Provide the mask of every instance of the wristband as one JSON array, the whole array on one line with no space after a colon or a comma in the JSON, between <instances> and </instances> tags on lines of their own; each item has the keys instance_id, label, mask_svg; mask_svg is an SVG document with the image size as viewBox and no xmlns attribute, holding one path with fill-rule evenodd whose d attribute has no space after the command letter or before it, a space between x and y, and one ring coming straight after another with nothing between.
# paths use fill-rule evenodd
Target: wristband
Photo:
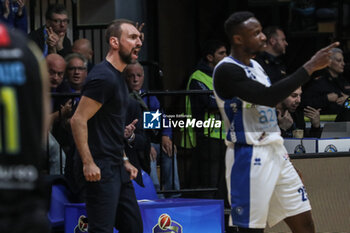
<instances>
[{"instance_id":1,"label":"wristband","mask_svg":"<svg viewBox=\"0 0 350 233\"><path fill-rule=\"evenodd\" d=\"M129 161L129 158L125 156L123 156L123 161L126 162L124 161Z\"/></svg>"}]
</instances>

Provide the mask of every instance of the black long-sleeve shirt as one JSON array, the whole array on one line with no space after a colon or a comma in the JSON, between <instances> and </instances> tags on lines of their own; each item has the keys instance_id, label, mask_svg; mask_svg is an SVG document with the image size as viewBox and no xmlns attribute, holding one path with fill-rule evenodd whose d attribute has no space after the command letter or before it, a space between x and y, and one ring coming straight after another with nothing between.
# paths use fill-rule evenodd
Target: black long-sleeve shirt
<instances>
[{"instance_id":1,"label":"black long-sleeve shirt","mask_svg":"<svg viewBox=\"0 0 350 233\"><path fill-rule=\"evenodd\" d=\"M247 77L245 71L240 66L230 63L224 63L216 69L214 83L216 92L222 99L230 99L234 97L238 97L246 101L256 104L274 107L281 101L287 97L295 90L309 80L309 76L305 69L302 67L292 74L268 87Z\"/></svg>"}]
</instances>

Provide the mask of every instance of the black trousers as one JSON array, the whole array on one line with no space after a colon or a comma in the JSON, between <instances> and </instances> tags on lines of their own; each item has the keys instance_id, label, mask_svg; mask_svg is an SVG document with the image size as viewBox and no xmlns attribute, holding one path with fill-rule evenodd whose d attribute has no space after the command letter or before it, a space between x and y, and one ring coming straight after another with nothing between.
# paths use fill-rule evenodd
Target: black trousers
<instances>
[{"instance_id":1,"label":"black trousers","mask_svg":"<svg viewBox=\"0 0 350 233\"><path fill-rule=\"evenodd\" d=\"M88 225L89 233L112 233L114 225L118 229L120 233L143 233L143 228L141 216L134 189L128 173L123 164L116 164L112 161L108 159L95 159L95 163L101 169L101 180L98 182L85 182L86 186L83 190L85 190L85 197L88 220Z\"/></svg>"}]
</instances>

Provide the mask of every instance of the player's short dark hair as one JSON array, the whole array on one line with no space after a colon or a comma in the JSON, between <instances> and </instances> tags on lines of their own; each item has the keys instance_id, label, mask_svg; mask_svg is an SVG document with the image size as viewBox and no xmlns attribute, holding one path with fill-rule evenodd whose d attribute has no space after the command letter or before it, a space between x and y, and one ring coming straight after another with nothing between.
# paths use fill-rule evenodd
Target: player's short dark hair
<instances>
[{"instance_id":1,"label":"player's short dark hair","mask_svg":"<svg viewBox=\"0 0 350 233\"><path fill-rule=\"evenodd\" d=\"M126 19L115 19L117 20L113 20L108 26L106 31L105 38L108 45L110 37L117 37L119 40L122 32L121 29L121 25L124 24L130 24L135 26L135 24L133 21Z\"/></svg>"},{"instance_id":2,"label":"player's short dark hair","mask_svg":"<svg viewBox=\"0 0 350 233\"><path fill-rule=\"evenodd\" d=\"M226 20L224 25L225 31L231 42L233 34L234 35L237 34L240 24L249 19L250 18L255 17L253 13L248 11L238 11L240 12L236 12L230 15L228 19Z\"/></svg>"},{"instance_id":3,"label":"player's short dark hair","mask_svg":"<svg viewBox=\"0 0 350 233\"><path fill-rule=\"evenodd\" d=\"M66 8L63 4L50 4L48 7L46 12L45 15L46 20L51 20L54 13L55 14L64 14L68 15L68 12Z\"/></svg>"},{"instance_id":4,"label":"player's short dark hair","mask_svg":"<svg viewBox=\"0 0 350 233\"><path fill-rule=\"evenodd\" d=\"M219 40L207 40L201 44L201 55L205 60L207 55L214 55L216 51L217 50L222 47L224 46L225 48L226 44L225 43Z\"/></svg>"},{"instance_id":5,"label":"player's short dark hair","mask_svg":"<svg viewBox=\"0 0 350 233\"><path fill-rule=\"evenodd\" d=\"M283 31L280 27L276 26L269 26L263 29L263 33L265 34L266 38L267 41L274 36L278 35L277 34L277 32L278 30Z\"/></svg>"}]
</instances>

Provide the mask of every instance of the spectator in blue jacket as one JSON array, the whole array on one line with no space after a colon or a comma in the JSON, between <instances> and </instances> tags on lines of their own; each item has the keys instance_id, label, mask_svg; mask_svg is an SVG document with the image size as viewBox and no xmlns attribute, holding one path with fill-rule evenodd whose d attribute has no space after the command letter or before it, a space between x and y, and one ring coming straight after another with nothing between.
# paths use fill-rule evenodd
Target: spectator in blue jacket
<instances>
[{"instance_id":1,"label":"spectator in blue jacket","mask_svg":"<svg viewBox=\"0 0 350 233\"><path fill-rule=\"evenodd\" d=\"M151 173L150 175L155 186L159 191L160 185L157 174L157 161L161 161L162 184L163 184L165 190L179 190L180 187L179 182L177 167L176 148L172 141L172 128L163 128L160 132L154 131L152 132L151 141L150 160L151 158ZM161 113L161 109L160 103L156 96L146 96L142 98L140 95L146 91L142 89L144 81L144 72L143 67L138 63L133 64L129 64L124 70L127 83L132 96L140 103L144 111L155 111L159 110ZM173 165L174 160L174 185L173 182ZM172 195L173 197L177 195Z\"/></svg>"}]
</instances>

